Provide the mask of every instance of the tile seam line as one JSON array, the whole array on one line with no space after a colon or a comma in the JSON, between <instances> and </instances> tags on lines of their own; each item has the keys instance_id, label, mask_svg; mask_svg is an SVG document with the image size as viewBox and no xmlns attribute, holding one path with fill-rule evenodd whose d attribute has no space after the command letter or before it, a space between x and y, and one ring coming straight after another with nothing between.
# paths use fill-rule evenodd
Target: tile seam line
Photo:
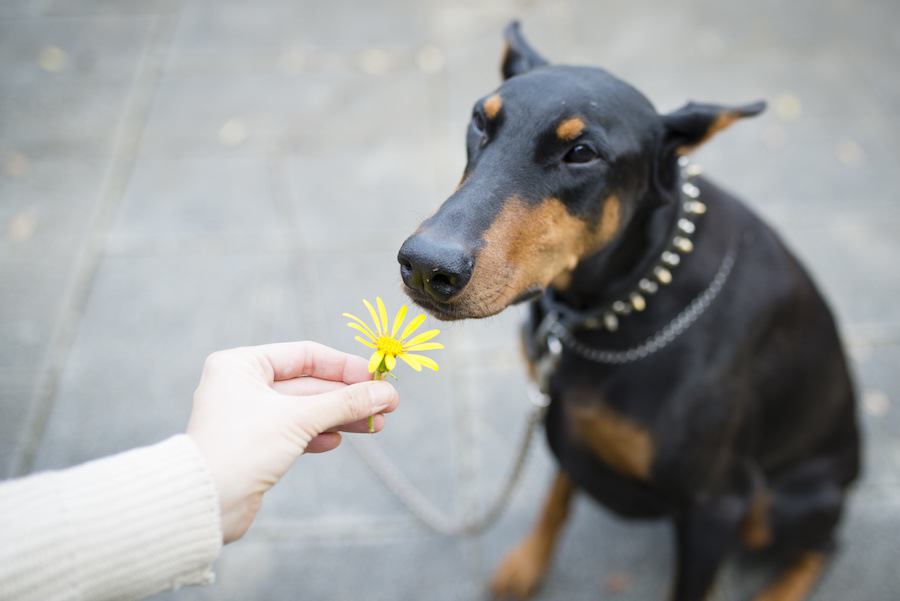
<instances>
[{"instance_id":1,"label":"tile seam line","mask_svg":"<svg viewBox=\"0 0 900 601\"><path fill-rule=\"evenodd\" d=\"M103 256L106 238L122 200L136 162L142 134L155 98L170 53L178 18L167 15L155 18L132 80L120 122L117 126L109 163L102 180L100 196L91 215L89 231L74 263L73 275L66 284L62 307L54 324L48 347L37 375L38 383L31 397L29 415L20 437L14 457L12 473L13 477L26 475L32 471L52 410L58 384L73 344Z\"/></svg>"},{"instance_id":2,"label":"tile seam line","mask_svg":"<svg viewBox=\"0 0 900 601\"><path fill-rule=\"evenodd\" d=\"M0 22L43 21L90 20L104 19L115 20L140 19L157 19L161 17L172 17L176 11L149 11L144 11L113 13L105 12L76 12L66 13L44 12L13 14L0 15Z\"/></svg>"}]
</instances>

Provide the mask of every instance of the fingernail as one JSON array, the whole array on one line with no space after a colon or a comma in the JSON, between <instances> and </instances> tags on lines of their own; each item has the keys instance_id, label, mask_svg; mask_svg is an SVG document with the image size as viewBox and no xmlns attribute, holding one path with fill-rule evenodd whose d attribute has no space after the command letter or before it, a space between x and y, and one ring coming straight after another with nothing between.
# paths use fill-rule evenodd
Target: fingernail
<instances>
[{"instance_id":1,"label":"fingernail","mask_svg":"<svg viewBox=\"0 0 900 601\"><path fill-rule=\"evenodd\" d=\"M389 383L383 382L375 382L370 387L370 393L373 412L377 413L389 407L391 401L396 393L393 387Z\"/></svg>"}]
</instances>

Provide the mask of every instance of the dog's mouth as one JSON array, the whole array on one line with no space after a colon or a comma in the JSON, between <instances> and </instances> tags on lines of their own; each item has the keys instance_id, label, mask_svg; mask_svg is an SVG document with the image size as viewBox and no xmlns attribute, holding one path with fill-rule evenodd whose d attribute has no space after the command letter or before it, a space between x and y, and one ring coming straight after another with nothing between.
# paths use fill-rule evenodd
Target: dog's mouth
<instances>
[{"instance_id":1,"label":"dog's mouth","mask_svg":"<svg viewBox=\"0 0 900 601\"><path fill-rule=\"evenodd\" d=\"M439 302L421 293L404 285L404 291L415 304L419 306L438 319L445 321L453 321L478 317L452 303Z\"/></svg>"},{"instance_id":2,"label":"dog's mouth","mask_svg":"<svg viewBox=\"0 0 900 601\"><path fill-rule=\"evenodd\" d=\"M528 301L533 300L539 297L543 294L544 288L538 285L533 285L525 290L514 298L509 304L513 305Z\"/></svg>"},{"instance_id":3,"label":"dog's mouth","mask_svg":"<svg viewBox=\"0 0 900 601\"><path fill-rule=\"evenodd\" d=\"M531 286L516 296L510 301L504 304L490 303L477 303L473 305L467 302L442 302L434 300L421 292L404 285L404 291L414 303L438 319L445 321L454 321L468 319L479 319L489 317L498 314L509 306L532 300L540 296L543 292L543 287L536 285Z\"/></svg>"}]
</instances>

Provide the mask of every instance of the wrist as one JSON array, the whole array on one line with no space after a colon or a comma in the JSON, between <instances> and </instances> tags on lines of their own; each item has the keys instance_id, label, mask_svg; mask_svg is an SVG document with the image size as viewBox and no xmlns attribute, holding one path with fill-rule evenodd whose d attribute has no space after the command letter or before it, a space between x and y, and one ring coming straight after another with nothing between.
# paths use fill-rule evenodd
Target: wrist
<instances>
[{"instance_id":1,"label":"wrist","mask_svg":"<svg viewBox=\"0 0 900 601\"><path fill-rule=\"evenodd\" d=\"M198 435L189 428L186 436L192 440L205 466L210 481L215 492L222 537L225 544L232 542L240 538L250 526L256 513L261 505L262 493L248 493L238 490L237 484L242 480L234 474L234 470L222 465L213 449L207 444L203 437Z\"/></svg>"}]
</instances>

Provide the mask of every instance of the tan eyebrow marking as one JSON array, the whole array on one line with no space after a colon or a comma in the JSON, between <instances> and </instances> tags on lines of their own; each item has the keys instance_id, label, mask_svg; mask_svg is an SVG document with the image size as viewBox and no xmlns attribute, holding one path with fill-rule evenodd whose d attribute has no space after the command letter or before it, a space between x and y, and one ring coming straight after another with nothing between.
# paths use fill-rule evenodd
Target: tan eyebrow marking
<instances>
[{"instance_id":1,"label":"tan eyebrow marking","mask_svg":"<svg viewBox=\"0 0 900 601\"><path fill-rule=\"evenodd\" d=\"M566 141L572 140L578 136L585 128L585 122L579 117L571 117L560 122L556 130L557 137Z\"/></svg>"},{"instance_id":2,"label":"tan eyebrow marking","mask_svg":"<svg viewBox=\"0 0 900 601\"><path fill-rule=\"evenodd\" d=\"M502 97L498 94L494 94L485 101L483 106L486 116L490 119L494 119L502 108Z\"/></svg>"}]
</instances>

